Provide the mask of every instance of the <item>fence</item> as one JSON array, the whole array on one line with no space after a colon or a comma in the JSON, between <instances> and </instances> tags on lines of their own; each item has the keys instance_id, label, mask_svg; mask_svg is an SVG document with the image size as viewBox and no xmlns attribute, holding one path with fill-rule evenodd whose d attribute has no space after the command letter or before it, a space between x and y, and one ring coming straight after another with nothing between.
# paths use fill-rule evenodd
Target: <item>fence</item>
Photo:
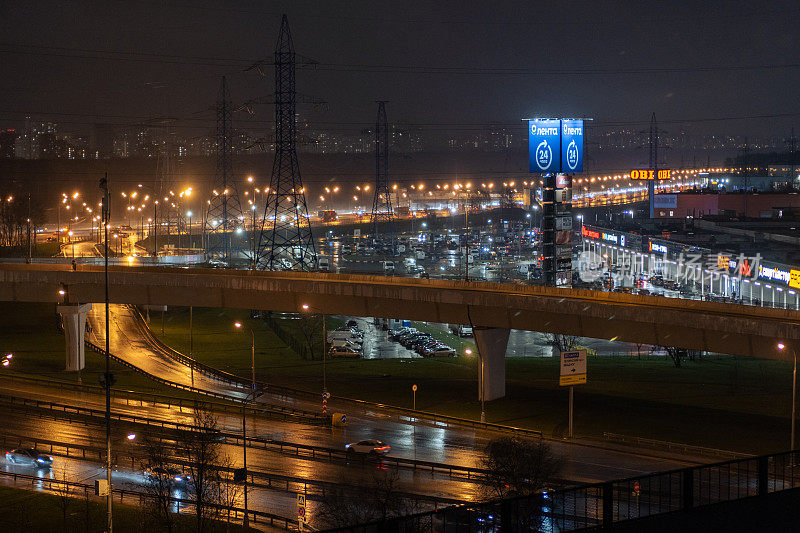
<instances>
[{"instance_id":1,"label":"fence","mask_svg":"<svg viewBox=\"0 0 800 533\"><path fill-rule=\"evenodd\" d=\"M450 478L466 479L479 482L485 478L486 470L480 468L415 459L396 457L374 457L349 453L345 449L307 444L303 444L248 436L246 443L249 448L258 448L277 453L330 462L348 463L359 462L363 465L375 463L382 468L392 467L408 469L433 475L445 475ZM0 402L23 407L30 407L57 412L62 418L71 416L80 417L84 420L93 418L99 424L104 420L105 414L104 410L69 405L43 400L23 398L0 394ZM118 422L141 424L162 430L183 431L198 431L191 424L187 424L122 413L111 413L111 419ZM222 431L213 432L220 442L240 446L243 438L239 434ZM51 446L53 442L38 440ZM281 481L286 477L280 476Z\"/></svg>"},{"instance_id":2,"label":"fence","mask_svg":"<svg viewBox=\"0 0 800 533\"><path fill-rule=\"evenodd\" d=\"M429 512L384 521L329 530L337 533L420 532L455 533L481 531L535 531L546 533L602 529L612 529L615 523L641 518L688 510L719 503L766 495L800 487L800 452L784 452L764 456L740 459L595 484L478 504L457 505Z\"/></svg>"},{"instance_id":3,"label":"fence","mask_svg":"<svg viewBox=\"0 0 800 533\"><path fill-rule=\"evenodd\" d=\"M281 325L279 320L277 320L269 314L267 314L262 318L268 326L275 332L276 336L300 356L301 359L311 359L308 346L304 343L298 340L294 335L289 332Z\"/></svg>"},{"instance_id":4,"label":"fence","mask_svg":"<svg viewBox=\"0 0 800 533\"><path fill-rule=\"evenodd\" d=\"M706 456L729 459L741 459L751 457L752 454L739 453L727 450L705 447L639 437L635 437L606 432L604 432L603 437L606 441L655 449L660 449L671 452L675 452L687 455Z\"/></svg>"},{"instance_id":5,"label":"fence","mask_svg":"<svg viewBox=\"0 0 800 533\"><path fill-rule=\"evenodd\" d=\"M66 495L74 497L94 495L95 487L85 483L53 479L2 471L0 471L0 479L6 479L15 482L22 481L29 482L33 488L54 492L60 495ZM285 529L298 530L298 521L267 512L241 508L209 502L207 506L216 512L219 518L225 517L229 520L242 521L246 512L250 522L256 524L264 524ZM157 496L149 493L127 489L119 489L115 488L112 492L120 502L141 506L149 500L155 499ZM194 504L193 500L166 496L176 513L180 514L182 510L192 512Z\"/></svg>"},{"instance_id":6,"label":"fence","mask_svg":"<svg viewBox=\"0 0 800 533\"><path fill-rule=\"evenodd\" d=\"M257 470L249 467L247 471L248 485L252 488L304 494L311 499L325 498L332 489L349 489L353 485L343 482L322 481L300 477ZM106 448L87 444L67 443L45 439L8 434L1 434L0 445L7 449L26 447L31 447L52 455L77 459L105 464ZM130 445L130 447L115 447L112 459L113 468L122 467L143 471L149 464L147 455L140 449ZM397 491L396 496L424 504L427 508L437 509L444 505L461 504L464 500L432 495L425 495L411 492ZM216 471L226 483L243 484L232 480L236 469L230 466L215 466ZM170 462L181 467L190 467L190 463L179 457L171 457Z\"/></svg>"}]
</instances>

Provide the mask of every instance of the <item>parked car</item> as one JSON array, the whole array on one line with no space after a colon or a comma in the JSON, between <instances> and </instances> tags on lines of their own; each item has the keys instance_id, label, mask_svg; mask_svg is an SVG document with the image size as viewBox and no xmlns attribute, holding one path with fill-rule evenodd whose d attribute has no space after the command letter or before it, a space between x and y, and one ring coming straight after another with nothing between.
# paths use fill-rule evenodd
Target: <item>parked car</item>
<instances>
[{"instance_id":1,"label":"parked car","mask_svg":"<svg viewBox=\"0 0 800 533\"><path fill-rule=\"evenodd\" d=\"M329 352L329 356L334 357L352 357L357 358L361 357L362 353L349 346L331 346Z\"/></svg>"},{"instance_id":2,"label":"parked car","mask_svg":"<svg viewBox=\"0 0 800 533\"><path fill-rule=\"evenodd\" d=\"M411 332L415 332L418 331L414 328L404 327L397 330L390 331L389 336L390 339L395 340L399 339L402 336Z\"/></svg>"},{"instance_id":3,"label":"parked car","mask_svg":"<svg viewBox=\"0 0 800 533\"><path fill-rule=\"evenodd\" d=\"M386 454L390 451L391 447L387 444L381 441L374 439L368 439L348 444L345 447L348 453L373 454Z\"/></svg>"},{"instance_id":4,"label":"parked car","mask_svg":"<svg viewBox=\"0 0 800 533\"><path fill-rule=\"evenodd\" d=\"M406 337L400 340L400 342L404 347L411 348L414 343L422 341L424 339L429 339L432 337L428 334L422 333L418 333L413 335Z\"/></svg>"},{"instance_id":5,"label":"parked car","mask_svg":"<svg viewBox=\"0 0 800 533\"><path fill-rule=\"evenodd\" d=\"M452 348L448 346L444 345L437 345L426 350L424 355L429 357L434 356L445 356L456 357L456 351Z\"/></svg>"},{"instance_id":6,"label":"parked car","mask_svg":"<svg viewBox=\"0 0 800 533\"><path fill-rule=\"evenodd\" d=\"M40 468L50 468L54 460L52 456L43 453L34 448L18 448L5 453L6 460L11 463L16 464L22 464L30 466L34 466Z\"/></svg>"}]
</instances>

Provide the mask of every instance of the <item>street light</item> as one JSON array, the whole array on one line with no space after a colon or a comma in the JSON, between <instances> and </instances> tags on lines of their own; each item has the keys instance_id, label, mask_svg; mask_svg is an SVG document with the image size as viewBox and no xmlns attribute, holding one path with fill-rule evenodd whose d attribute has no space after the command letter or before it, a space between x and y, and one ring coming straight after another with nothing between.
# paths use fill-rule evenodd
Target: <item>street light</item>
<instances>
[{"instance_id":1,"label":"street light","mask_svg":"<svg viewBox=\"0 0 800 533\"><path fill-rule=\"evenodd\" d=\"M254 368L255 352L255 341L254 332L251 327L247 327L251 334L252 343L251 344L251 363L252 389L255 390L256 388L255 372ZM236 321L234 324L235 328L240 329L244 329L245 327L242 322Z\"/></svg>"},{"instance_id":2,"label":"street light","mask_svg":"<svg viewBox=\"0 0 800 533\"><path fill-rule=\"evenodd\" d=\"M249 528L248 504L247 453L246 424L246 407L249 402L254 402L264 391L259 391L254 388L242 401L242 440L243 462L243 470L242 468L244 491L244 513L243 524L245 528ZM236 322L237 327L241 327L241 323Z\"/></svg>"},{"instance_id":3,"label":"street light","mask_svg":"<svg viewBox=\"0 0 800 533\"><path fill-rule=\"evenodd\" d=\"M482 357L479 352L478 356L480 365L479 370L479 393L481 404L481 410L480 421L485 423L484 383L484 362ZM469 356L474 352L469 348L465 348L465 354Z\"/></svg>"},{"instance_id":4,"label":"street light","mask_svg":"<svg viewBox=\"0 0 800 533\"><path fill-rule=\"evenodd\" d=\"M791 428L790 433L790 450L795 450L795 428L796 406L797 363L797 357L796 350L792 350L793 354L793 367L792 390ZM779 342L777 345L777 350L782 351L786 348L783 342Z\"/></svg>"},{"instance_id":5,"label":"street light","mask_svg":"<svg viewBox=\"0 0 800 533\"><path fill-rule=\"evenodd\" d=\"M327 392L326 371L326 356L327 352L326 348L327 342L327 336L325 314L318 309L307 304L302 304L303 311L307 311L314 310L318 312L322 315L323 335L322 344L323 366L323 396L324 398Z\"/></svg>"}]
</instances>

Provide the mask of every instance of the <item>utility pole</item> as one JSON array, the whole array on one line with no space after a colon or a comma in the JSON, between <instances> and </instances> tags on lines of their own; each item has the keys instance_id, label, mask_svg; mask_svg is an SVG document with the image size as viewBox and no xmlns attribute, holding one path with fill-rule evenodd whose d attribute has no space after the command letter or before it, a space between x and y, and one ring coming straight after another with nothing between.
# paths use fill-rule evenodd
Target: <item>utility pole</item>
<instances>
[{"instance_id":1,"label":"utility pole","mask_svg":"<svg viewBox=\"0 0 800 533\"><path fill-rule=\"evenodd\" d=\"M232 233L239 224L243 225L241 205L236 184L233 178L232 151L231 135L233 131L231 125L232 105L225 77L223 75L216 105L216 171L212 189L212 193L204 221L204 226L207 232L205 251L207 258L217 258L229 264L231 259L242 252L240 243L236 246L232 244Z\"/></svg>"},{"instance_id":2,"label":"utility pole","mask_svg":"<svg viewBox=\"0 0 800 533\"><path fill-rule=\"evenodd\" d=\"M31 217L31 196L29 192L27 198L28 202L27 225L27 242L28 252L26 261L29 265L32 261L32 249L31 226L32 222Z\"/></svg>"},{"instance_id":3,"label":"utility pole","mask_svg":"<svg viewBox=\"0 0 800 533\"><path fill-rule=\"evenodd\" d=\"M100 182L100 188L103 192L102 209L102 220L104 231L104 266L105 288L105 364L104 385L106 397L106 409L105 413L106 429L106 440L107 452L106 463L107 499L107 521L108 533L113 533L113 519L112 506L113 500L111 478L111 421L110 417L111 409L111 397L110 390L112 383L112 379L110 371L110 337L108 259L109 254L108 245L108 226L110 219L110 197L107 172Z\"/></svg>"},{"instance_id":4,"label":"utility pole","mask_svg":"<svg viewBox=\"0 0 800 533\"><path fill-rule=\"evenodd\" d=\"M392 209L390 192L388 180L389 136L385 105L386 101L377 101L378 107L375 128L375 157L376 165L374 198L371 217L373 226L373 236L378 236L378 222L390 223L384 226L388 233L393 233L393 228L390 227L394 219L394 214Z\"/></svg>"},{"instance_id":5,"label":"utility pole","mask_svg":"<svg viewBox=\"0 0 800 533\"><path fill-rule=\"evenodd\" d=\"M284 13L274 57L275 81L275 156L260 234L257 260L258 268L266 270L293 269L308 270L316 267L317 260L312 232L296 149L296 97L295 76L296 70L295 53L287 18Z\"/></svg>"},{"instance_id":6,"label":"utility pole","mask_svg":"<svg viewBox=\"0 0 800 533\"><path fill-rule=\"evenodd\" d=\"M793 125L791 129L790 144L790 174L789 185L791 190L796 190L797 186L796 182L797 180L795 173L795 152L796 140Z\"/></svg>"},{"instance_id":7,"label":"utility pole","mask_svg":"<svg viewBox=\"0 0 800 533\"><path fill-rule=\"evenodd\" d=\"M651 118L649 140L649 168L652 172L653 179L648 180L649 215L651 219L655 218L655 180L658 175L658 149L659 135L657 122L655 112L653 112Z\"/></svg>"}]
</instances>

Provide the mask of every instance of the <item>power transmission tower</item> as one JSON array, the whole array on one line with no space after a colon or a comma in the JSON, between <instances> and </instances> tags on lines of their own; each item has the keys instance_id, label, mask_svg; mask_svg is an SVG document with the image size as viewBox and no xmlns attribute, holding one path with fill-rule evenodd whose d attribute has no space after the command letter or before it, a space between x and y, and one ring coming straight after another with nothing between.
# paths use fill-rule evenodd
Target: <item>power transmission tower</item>
<instances>
[{"instance_id":1,"label":"power transmission tower","mask_svg":"<svg viewBox=\"0 0 800 533\"><path fill-rule=\"evenodd\" d=\"M797 189L796 177L795 172L795 157L796 139L793 125L791 129L790 144L790 171L788 184L791 191Z\"/></svg>"},{"instance_id":2,"label":"power transmission tower","mask_svg":"<svg viewBox=\"0 0 800 533\"><path fill-rule=\"evenodd\" d=\"M167 116L154 119L152 123L160 134L158 142L160 146L157 154L157 177L158 181L154 188L154 201L158 202L158 208L154 222L156 232L164 231L166 236L163 243L168 246L172 230L174 229L172 207L174 192L175 171L176 163L174 159L174 151L173 126L175 119Z\"/></svg>"},{"instance_id":3,"label":"power transmission tower","mask_svg":"<svg viewBox=\"0 0 800 533\"><path fill-rule=\"evenodd\" d=\"M258 268L266 270L287 269L308 269L316 267L316 254L296 150L296 124L295 53L286 15L283 15L277 44L274 56L275 80L275 157L259 240L257 264Z\"/></svg>"},{"instance_id":4,"label":"power transmission tower","mask_svg":"<svg viewBox=\"0 0 800 533\"><path fill-rule=\"evenodd\" d=\"M659 137L658 126L655 113L653 112L651 117L649 139L649 170L653 171L652 175L653 179L648 180L649 215L651 219L655 218L655 181L658 175L658 147Z\"/></svg>"},{"instance_id":5,"label":"power transmission tower","mask_svg":"<svg viewBox=\"0 0 800 533\"><path fill-rule=\"evenodd\" d=\"M374 197L372 211L373 235L378 236L378 224L382 221L384 231L393 233L392 223L394 219L394 214L392 208L388 176L389 143L388 126L385 105L386 101L378 101L378 106L375 129L375 154L376 168Z\"/></svg>"},{"instance_id":6,"label":"power transmission tower","mask_svg":"<svg viewBox=\"0 0 800 533\"><path fill-rule=\"evenodd\" d=\"M226 82L226 78L223 75L215 109L216 113L216 170L211 195L204 222L206 236L205 247L206 257L220 260L229 263L233 258L242 254L242 240L233 238L233 231L242 225L242 211L237 188L233 176L231 136L233 132L231 126L232 104Z\"/></svg>"}]
</instances>

